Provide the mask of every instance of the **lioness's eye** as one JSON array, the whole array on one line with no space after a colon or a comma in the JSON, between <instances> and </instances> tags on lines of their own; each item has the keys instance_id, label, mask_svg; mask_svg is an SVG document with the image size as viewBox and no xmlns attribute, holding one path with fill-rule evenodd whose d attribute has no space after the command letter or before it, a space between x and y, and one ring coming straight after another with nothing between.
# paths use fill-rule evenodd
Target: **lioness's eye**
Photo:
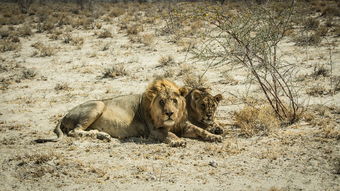
<instances>
[{"instance_id":1,"label":"lioness's eye","mask_svg":"<svg viewBox=\"0 0 340 191\"><path fill-rule=\"evenodd\" d=\"M177 99L173 99L173 101L176 105L178 103Z\"/></svg>"},{"instance_id":2,"label":"lioness's eye","mask_svg":"<svg viewBox=\"0 0 340 191\"><path fill-rule=\"evenodd\" d=\"M164 100L160 100L159 103L159 104L163 106L165 104Z\"/></svg>"}]
</instances>

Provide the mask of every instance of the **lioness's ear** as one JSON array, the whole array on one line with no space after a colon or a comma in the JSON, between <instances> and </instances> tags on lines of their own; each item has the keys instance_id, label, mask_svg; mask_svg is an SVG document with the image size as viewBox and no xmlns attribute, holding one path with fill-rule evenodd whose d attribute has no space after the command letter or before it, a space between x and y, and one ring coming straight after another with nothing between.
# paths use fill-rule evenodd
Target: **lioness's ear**
<instances>
[{"instance_id":1,"label":"lioness's ear","mask_svg":"<svg viewBox=\"0 0 340 191\"><path fill-rule=\"evenodd\" d=\"M181 87L179 90L181 95L184 97L187 96L189 91L188 88L184 87Z\"/></svg>"},{"instance_id":2,"label":"lioness's ear","mask_svg":"<svg viewBox=\"0 0 340 191\"><path fill-rule=\"evenodd\" d=\"M201 98L201 92L198 90L194 90L192 93L192 98L195 100L197 100Z\"/></svg>"},{"instance_id":3,"label":"lioness's ear","mask_svg":"<svg viewBox=\"0 0 340 191\"><path fill-rule=\"evenodd\" d=\"M220 94L218 94L214 96L214 99L218 102L220 102L223 98L224 97Z\"/></svg>"}]
</instances>

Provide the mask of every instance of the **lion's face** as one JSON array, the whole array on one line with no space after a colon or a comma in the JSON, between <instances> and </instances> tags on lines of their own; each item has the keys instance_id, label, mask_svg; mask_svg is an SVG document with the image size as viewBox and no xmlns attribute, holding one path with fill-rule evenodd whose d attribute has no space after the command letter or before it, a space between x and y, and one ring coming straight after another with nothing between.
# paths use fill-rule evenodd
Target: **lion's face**
<instances>
[{"instance_id":1,"label":"lion's face","mask_svg":"<svg viewBox=\"0 0 340 191\"><path fill-rule=\"evenodd\" d=\"M187 117L185 97L184 97L188 92L186 88L179 88L171 82L167 81L162 83L154 85L155 87L150 89L149 93L148 93L150 101L151 101L150 106L150 112L151 118L154 124L155 128L164 128L169 129L182 121Z\"/></svg>"},{"instance_id":2,"label":"lion's face","mask_svg":"<svg viewBox=\"0 0 340 191\"><path fill-rule=\"evenodd\" d=\"M214 122L215 118L215 115L219 102L223 99L221 94L216 94L218 95L212 96L211 94L204 90L198 90L198 89L192 91L189 96L191 96L191 101L190 105L192 110L194 113L192 117L197 121L205 124L210 125Z\"/></svg>"}]
</instances>

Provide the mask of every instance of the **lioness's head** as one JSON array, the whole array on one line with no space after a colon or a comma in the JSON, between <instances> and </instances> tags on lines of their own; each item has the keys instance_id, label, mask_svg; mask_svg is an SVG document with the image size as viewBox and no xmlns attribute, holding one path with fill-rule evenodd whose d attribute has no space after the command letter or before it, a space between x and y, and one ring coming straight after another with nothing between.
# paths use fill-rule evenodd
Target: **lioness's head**
<instances>
[{"instance_id":1,"label":"lioness's head","mask_svg":"<svg viewBox=\"0 0 340 191\"><path fill-rule=\"evenodd\" d=\"M209 93L206 88L197 88L199 89L194 89L190 91L189 95L187 95L187 99L189 102L187 103L190 108L190 112L189 114L190 118L202 123L209 125L213 123L215 117L215 113L218 105L219 103L223 98L221 94L218 94L214 96Z\"/></svg>"},{"instance_id":2,"label":"lioness's head","mask_svg":"<svg viewBox=\"0 0 340 191\"><path fill-rule=\"evenodd\" d=\"M174 83L168 80L164 79L157 79L151 83L147 89L145 93L147 100L148 98L150 115L155 128L165 128L169 129L187 118L186 104L184 95L185 97L189 91L185 88L180 88Z\"/></svg>"}]
</instances>

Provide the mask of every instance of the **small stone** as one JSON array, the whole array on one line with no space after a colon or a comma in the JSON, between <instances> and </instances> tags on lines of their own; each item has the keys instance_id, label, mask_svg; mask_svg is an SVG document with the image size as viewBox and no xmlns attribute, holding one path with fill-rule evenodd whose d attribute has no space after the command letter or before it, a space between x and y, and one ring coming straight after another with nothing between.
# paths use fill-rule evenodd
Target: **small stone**
<instances>
[{"instance_id":1,"label":"small stone","mask_svg":"<svg viewBox=\"0 0 340 191\"><path fill-rule=\"evenodd\" d=\"M216 168L218 165L216 161L211 161L210 160L209 165Z\"/></svg>"}]
</instances>

